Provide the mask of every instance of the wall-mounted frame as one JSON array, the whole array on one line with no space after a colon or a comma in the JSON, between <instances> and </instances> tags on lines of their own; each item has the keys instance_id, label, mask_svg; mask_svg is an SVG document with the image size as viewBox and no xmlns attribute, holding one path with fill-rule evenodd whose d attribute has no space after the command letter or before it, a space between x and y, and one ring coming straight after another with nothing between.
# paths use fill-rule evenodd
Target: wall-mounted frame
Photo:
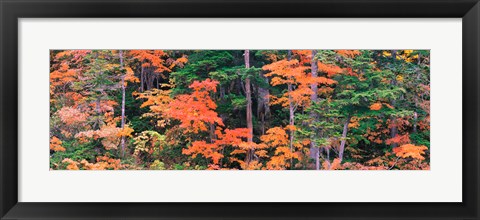
<instances>
[{"instance_id":1,"label":"wall-mounted frame","mask_svg":"<svg viewBox=\"0 0 480 220\"><path fill-rule=\"evenodd\" d=\"M182 0L173 1L165 0L153 0L139 1L129 0L107 1L72 0L40 0L36 1L22 0L1 0L1 69L0 112L1 202L0 213L2 219L73 219L77 218L86 219L116 218L135 219L284 219L371 219L375 218L390 219L478 219L479 195L478 132L479 120L478 96L479 74L480 6L477 0L424 0L406 1L394 0L366 1L332 0L292 1L280 0L240 1L200 0L196 1ZM414 202L410 203L386 202L364 203L360 202L332 203L299 202L265 203L251 202L177 203L115 202L101 203L19 202L19 134L22 128L19 124L19 60L20 54L19 41L19 22L21 18L171 18L283 18L413 18L462 18L462 182L462 202Z\"/></svg>"}]
</instances>

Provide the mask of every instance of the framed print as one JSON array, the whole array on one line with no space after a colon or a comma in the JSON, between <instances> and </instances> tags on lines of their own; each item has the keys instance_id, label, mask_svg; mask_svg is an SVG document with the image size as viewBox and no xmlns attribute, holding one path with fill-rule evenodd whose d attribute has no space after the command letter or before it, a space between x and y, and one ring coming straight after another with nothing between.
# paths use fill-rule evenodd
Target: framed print
<instances>
[{"instance_id":1,"label":"framed print","mask_svg":"<svg viewBox=\"0 0 480 220\"><path fill-rule=\"evenodd\" d=\"M63 0L13 1L3 0L1 5L2 19L0 94L1 219L89 219L112 218L139 219L415 219L478 219L478 115L479 1L418 0L409 2L399 1L246 1L111 1Z\"/></svg>"}]
</instances>

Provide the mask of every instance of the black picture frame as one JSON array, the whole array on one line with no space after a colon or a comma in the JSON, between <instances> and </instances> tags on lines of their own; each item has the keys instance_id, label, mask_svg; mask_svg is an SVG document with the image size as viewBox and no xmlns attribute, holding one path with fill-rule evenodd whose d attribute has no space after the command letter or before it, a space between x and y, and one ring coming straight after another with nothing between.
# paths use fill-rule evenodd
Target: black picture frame
<instances>
[{"instance_id":1,"label":"black picture frame","mask_svg":"<svg viewBox=\"0 0 480 220\"><path fill-rule=\"evenodd\" d=\"M480 5L477 0L290 0L134 0L118 0L114 1L102 0L0 0L1 37L0 112L0 219L179 219L479 219L479 95L479 75ZM300 17L306 18L315 17L360 17L383 18L392 17L423 18L427 17L436 18L454 17L462 18L463 69L462 78L463 143L462 150L463 202L459 203L30 203L18 202L18 82L18 18L61 18L63 17L75 18L136 17L210 17L214 18L237 17L285 17L289 18Z\"/></svg>"}]
</instances>

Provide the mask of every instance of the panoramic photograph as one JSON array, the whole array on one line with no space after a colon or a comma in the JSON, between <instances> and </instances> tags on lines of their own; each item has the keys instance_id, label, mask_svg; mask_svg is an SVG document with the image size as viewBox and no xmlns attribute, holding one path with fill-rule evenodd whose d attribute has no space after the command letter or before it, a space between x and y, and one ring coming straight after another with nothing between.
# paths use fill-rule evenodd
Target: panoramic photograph
<instances>
[{"instance_id":1,"label":"panoramic photograph","mask_svg":"<svg viewBox=\"0 0 480 220\"><path fill-rule=\"evenodd\" d=\"M318 49L288 50L141 50L50 50L50 129L49 170L259 170L430 170L430 51L403 49L375 50L324 50Z\"/></svg>"}]
</instances>

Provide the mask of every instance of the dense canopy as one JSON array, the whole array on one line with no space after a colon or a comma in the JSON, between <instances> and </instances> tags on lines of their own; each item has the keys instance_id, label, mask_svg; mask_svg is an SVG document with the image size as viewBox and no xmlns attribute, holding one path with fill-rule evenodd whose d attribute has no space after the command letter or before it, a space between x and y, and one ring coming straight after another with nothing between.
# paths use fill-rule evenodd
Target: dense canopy
<instances>
[{"instance_id":1,"label":"dense canopy","mask_svg":"<svg viewBox=\"0 0 480 220\"><path fill-rule=\"evenodd\" d=\"M428 50L50 50L50 170L148 169L153 170L407 170L430 169L430 58Z\"/></svg>"}]
</instances>

